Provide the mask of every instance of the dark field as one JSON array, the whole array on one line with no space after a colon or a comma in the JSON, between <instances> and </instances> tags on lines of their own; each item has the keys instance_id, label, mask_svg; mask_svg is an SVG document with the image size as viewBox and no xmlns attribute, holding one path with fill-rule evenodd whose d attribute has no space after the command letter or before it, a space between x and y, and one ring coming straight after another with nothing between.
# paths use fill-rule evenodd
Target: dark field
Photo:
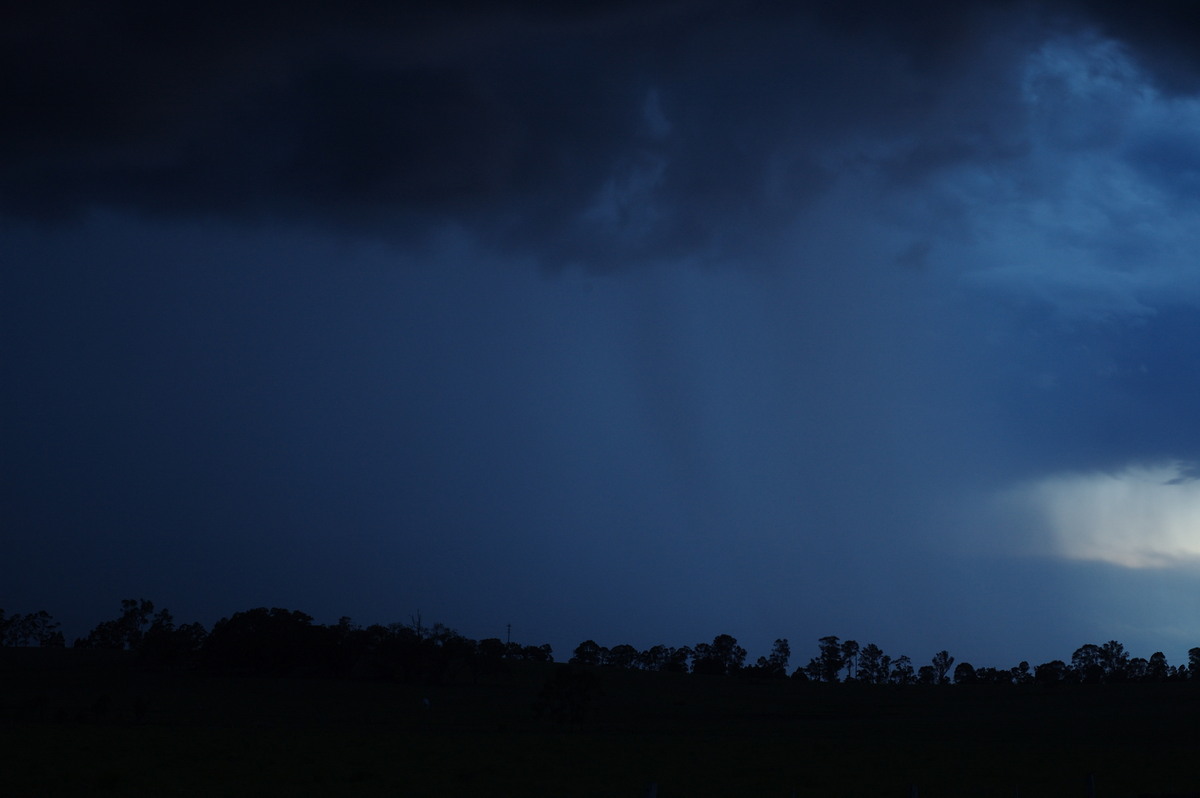
<instances>
[{"instance_id":1,"label":"dark field","mask_svg":"<svg viewBox=\"0 0 1200 798\"><path fill-rule=\"evenodd\" d=\"M140 673L119 653L73 650L1 649L0 659L0 795L231 796L641 796L655 783L658 796L909 796L913 784L923 796L1086 796L1088 775L1093 774L1096 797L1200 793L1200 689L1188 683L1041 687L956 686L907 688L768 682L686 675L591 670L597 693L572 705L587 712L581 721L552 721L533 710L548 679L563 666L515 663L507 674L430 687L382 682L218 677Z\"/></svg>"}]
</instances>

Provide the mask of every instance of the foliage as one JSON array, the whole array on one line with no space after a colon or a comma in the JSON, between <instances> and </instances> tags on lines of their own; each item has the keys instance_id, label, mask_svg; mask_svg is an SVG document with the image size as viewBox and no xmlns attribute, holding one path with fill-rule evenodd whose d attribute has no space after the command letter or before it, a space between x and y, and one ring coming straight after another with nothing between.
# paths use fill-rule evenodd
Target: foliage
<instances>
[{"instance_id":1,"label":"foliage","mask_svg":"<svg viewBox=\"0 0 1200 798\"><path fill-rule=\"evenodd\" d=\"M154 669L171 669L193 665L208 634L200 623L176 625L170 612L164 608L153 617L149 627L143 635L137 650L143 662Z\"/></svg>"},{"instance_id":2,"label":"foliage","mask_svg":"<svg viewBox=\"0 0 1200 798\"><path fill-rule=\"evenodd\" d=\"M953 679L955 684L976 684L977 678L974 667L968 662L961 662L954 668Z\"/></svg>"},{"instance_id":3,"label":"foliage","mask_svg":"<svg viewBox=\"0 0 1200 798\"><path fill-rule=\"evenodd\" d=\"M1068 666L1061 660L1054 660L1037 666L1034 671L1034 679L1035 683L1045 685L1057 684L1064 681L1068 673Z\"/></svg>"},{"instance_id":4,"label":"foliage","mask_svg":"<svg viewBox=\"0 0 1200 798\"><path fill-rule=\"evenodd\" d=\"M889 677L890 683L901 685L906 685L916 683L916 676L909 657L905 655L902 655L893 661L893 667Z\"/></svg>"},{"instance_id":5,"label":"foliage","mask_svg":"<svg viewBox=\"0 0 1200 798\"><path fill-rule=\"evenodd\" d=\"M59 629L60 624L52 619L49 613L44 610L22 615L19 612L7 617L4 610L0 608L0 647L25 647L35 645L42 647L63 647L65 643L63 636Z\"/></svg>"},{"instance_id":6,"label":"foliage","mask_svg":"<svg viewBox=\"0 0 1200 798\"><path fill-rule=\"evenodd\" d=\"M935 654L931 663L934 673L934 682L941 685L948 684L950 680L948 676L950 669L954 662L954 659L945 649ZM1027 663L1024 667L1028 668Z\"/></svg>"},{"instance_id":7,"label":"foliage","mask_svg":"<svg viewBox=\"0 0 1200 798\"><path fill-rule=\"evenodd\" d=\"M828 682L838 682L838 675L846 663L844 650L837 636L827 636L819 639L819 655L810 661L806 669L806 673L810 680Z\"/></svg>"},{"instance_id":8,"label":"foliage","mask_svg":"<svg viewBox=\"0 0 1200 798\"><path fill-rule=\"evenodd\" d=\"M787 676L787 668L790 657L790 645L786 638L775 639L770 655L766 657L759 657L754 670L760 675L770 678L782 678Z\"/></svg>"},{"instance_id":9,"label":"foliage","mask_svg":"<svg viewBox=\"0 0 1200 798\"><path fill-rule=\"evenodd\" d=\"M325 628L313 625L313 618L305 613L278 608L255 608L218 620L204 642L202 654L206 666L214 672L279 675L312 669L317 663L326 664L334 646L334 638Z\"/></svg>"},{"instance_id":10,"label":"foliage","mask_svg":"<svg viewBox=\"0 0 1200 798\"><path fill-rule=\"evenodd\" d=\"M569 661L570 664L595 665L603 664L604 659L606 659L607 649L602 649L594 640L587 640L580 643L574 651L572 656Z\"/></svg>"},{"instance_id":11,"label":"foliage","mask_svg":"<svg viewBox=\"0 0 1200 798\"><path fill-rule=\"evenodd\" d=\"M727 634L722 634L715 637L711 644L699 643L693 648L692 672L699 674L733 675L741 670L747 653L743 647L739 646L735 638Z\"/></svg>"},{"instance_id":12,"label":"foliage","mask_svg":"<svg viewBox=\"0 0 1200 798\"><path fill-rule=\"evenodd\" d=\"M126 599L121 602L121 614L115 619L102 622L92 629L86 638L75 640L75 647L119 650L133 650L139 647L145 630L150 624L154 606L152 602L144 599Z\"/></svg>"},{"instance_id":13,"label":"foliage","mask_svg":"<svg viewBox=\"0 0 1200 798\"><path fill-rule=\"evenodd\" d=\"M890 677L892 660L875 643L869 643L860 650L859 657L859 663L858 672L860 681L870 684L883 684L888 682Z\"/></svg>"}]
</instances>

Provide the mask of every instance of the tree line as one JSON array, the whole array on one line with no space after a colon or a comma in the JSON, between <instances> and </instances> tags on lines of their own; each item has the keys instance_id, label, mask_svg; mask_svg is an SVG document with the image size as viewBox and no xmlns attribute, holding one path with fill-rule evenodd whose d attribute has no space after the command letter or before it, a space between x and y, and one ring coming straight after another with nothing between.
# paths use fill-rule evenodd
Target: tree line
<instances>
[{"instance_id":1,"label":"tree line","mask_svg":"<svg viewBox=\"0 0 1200 798\"><path fill-rule=\"evenodd\" d=\"M988 684L1003 685L1042 684L1081 684L1200 681L1200 646L1189 649L1187 665L1171 666L1162 652L1156 652L1148 659L1131 656L1122 643L1113 640L1101 645L1086 643L1074 652L1069 663L1057 659L1032 667L1026 660L1011 668L975 667L967 662L958 662L945 649L934 654L929 664L916 666L908 656L890 657L879 646L828 636L818 639L818 654L789 674L790 646L787 638L776 639L769 656L761 657L752 665L745 664L746 652L732 636L719 634L711 644L700 643L692 647L673 648L659 645L640 651L627 644L607 648L588 640L578 645L569 661L576 664L626 669L754 676L818 682L906 685Z\"/></svg>"},{"instance_id":2,"label":"tree line","mask_svg":"<svg viewBox=\"0 0 1200 798\"><path fill-rule=\"evenodd\" d=\"M168 609L156 610L153 602L145 599L125 599L117 617L101 622L85 636L74 640L73 649L129 652L141 666L151 670L196 670L214 674L378 678L424 683L475 678L503 670L513 661L553 662L550 645L526 646L493 638L476 641L467 638L441 624L425 625L418 614L407 623L362 626L343 616L334 624L318 624L307 613L280 608L254 608L220 619L208 630L199 622L178 624ZM7 615L0 609L0 646L66 647L59 625L44 610L30 615Z\"/></svg>"},{"instance_id":3,"label":"tree line","mask_svg":"<svg viewBox=\"0 0 1200 798\"><path fill-rule=\"evenodd\" d=\"M472 640L439 623L426 627L418 614L405 623L362 626L343 616L334 624L320 625L302 611L258 607L220 619L208 630L200 622L177 624L171 613L144 599L125 599L117 616L102 622L71 645L76 649L131 651L143 666L153 669L194 669L225 674L389 678L409 682L471 679L505 670L513 661L554 662L551 645L525 645L496 638ZM891 657L878 646L830 636L819 638L817 655L790 672L791 647L786 637L775 640L769 654L748 665L746 651L731 634L719 634L710 642L680 647L657 645L641 650L627 643L606 648L589 639L577 645L567 663L581 667L872 685L1023 684L1084 684L1200 681L1200 647L1189 649L1187 665L1171 666L1161 651L1148 658L1132 657L1119 641L1079 646L1069 661L1055 660L1032 667L1025 660L1012 668L976 667L941 650L919 667L906 656ZM8 615L0 608L0 647L66 647L59 623L46 611Z\"/></svg>"}]
</instances>

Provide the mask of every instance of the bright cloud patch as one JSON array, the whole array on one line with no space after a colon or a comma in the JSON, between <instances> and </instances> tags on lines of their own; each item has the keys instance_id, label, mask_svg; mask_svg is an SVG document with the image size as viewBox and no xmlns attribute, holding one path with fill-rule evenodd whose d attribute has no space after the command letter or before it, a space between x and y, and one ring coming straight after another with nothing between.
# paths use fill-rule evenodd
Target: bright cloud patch
<instances>
[{"instance_id":1,"label":"bright cloud patch","mask_svg":"<svg viewBox=\"0 0 1200 798\"><path fill-rule=\"evenodd\" d=\"M1148 568L1200 563L1200 483L1181 462L1152 466L1131 466L1119 472L1056 475L1021 488L1017 493L1018 501L1039 516L1049 530L1054 553L1073 559L1099 561L1134 568Z\"/></svg>"}]
</instances>

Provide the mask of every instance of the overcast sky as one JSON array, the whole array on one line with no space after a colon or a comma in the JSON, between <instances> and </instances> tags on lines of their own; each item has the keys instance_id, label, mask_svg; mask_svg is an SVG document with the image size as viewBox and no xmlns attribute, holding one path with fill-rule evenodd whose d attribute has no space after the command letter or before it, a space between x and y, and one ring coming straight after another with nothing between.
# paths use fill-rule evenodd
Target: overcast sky
<instances>
[{"instance_id":1,"label":"overcast sky","mask_svg":"<svg viewBox=\"0 0 1200 798\"><path fill-rule=\"evenodd\" d=\"M27 3L0 19L0 543L0 606L12 613L48 609L75 637L138 596L205 624L256 605L304 610L323 622L440 621L467 635L552 644L560 660L579 642L690 645L729 632L757 657L784 636L803 665L828 633L926 662L940 648L979 667L1067 659L1079 644L1119 639L1139 657L1161 650L1177 665L1200 639L1200 262L1200 13L1192 2L839 2L796 4L596 2L578 12L558 3L445 3L426 11L366 0L335 3Z\"/></svg>"}]
</instances>

